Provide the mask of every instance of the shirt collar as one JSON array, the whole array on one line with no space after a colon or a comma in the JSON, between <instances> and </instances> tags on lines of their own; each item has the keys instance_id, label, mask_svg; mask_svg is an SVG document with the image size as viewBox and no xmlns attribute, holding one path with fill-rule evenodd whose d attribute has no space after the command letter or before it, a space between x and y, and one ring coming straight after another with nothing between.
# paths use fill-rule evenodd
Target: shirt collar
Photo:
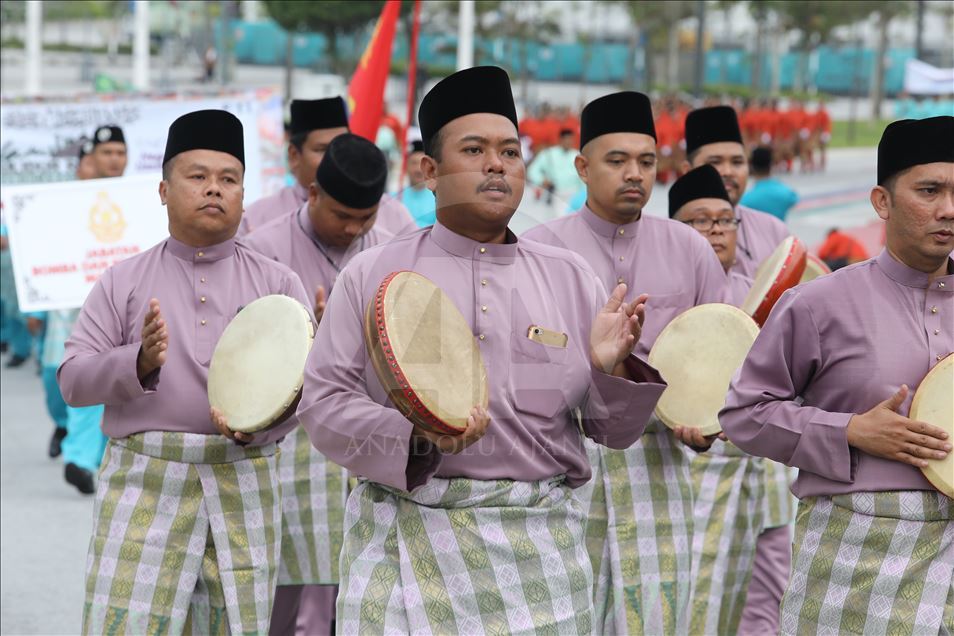
<instances>
[{"instance_id":1,"label":"shirt collar","mask_svg":"<svg viewBox=\"0 0 954 636\"><path fill-rule=\"evenodd\" d=\"M626 224L619 225L610 222L600 217L588 207L585 203L582 209L578 212L589 227L597 234L606 238L610 238L626 240L635 238L639 225L639 220ZM645 210L641 213L640 218L645 214Z\"/></svg>"},{"instance_id":2,"label":"shirt collar","mask_svg":"<svg viewBox=\"0 0 954 636\"><path fill-rule=\"evenodd\" d=\"M878 265L890 279L902 285L917 288L927 288L929 284L929 275L925 273L912 268L898 261L889 253L887 249L883 249L875 259ZM934 282L944 282L947 289L954 290L954 273L945 276L937 277Z\"/></svg>"},{"instance_id":3,"label":"shirt collar","mask_svg":"<svg viewBox=\"0 0 954 636\"><path fill-rule=\"evenodd\" d=\"M297 201L303 203L308 200L309 192L308 188L302 186L296 181L292 186L292 191L294 196Z\"/></svg>"},{"instance_id":4,"label":"shirt collar","mask_svg":"<svg viewBox=\"0 0 954 636\"><path fill-rule=\"evenodd\" d=\"M234 238L221 243L210 246L198 248L190 246L170 236L166 241L167 247L172 254L180 259L192 262L213 262L235 255L236 243Z\"/></svg>"},{"instance_id":5,"label":"shirt collar","mask_svg":"<svg viewBox=\"0 0 954 636\"><path fill-rule=\"evenodd\" d=\"M519 240L508 228L507 233L507 242L503 244L489 243L481 243L456 233L450 230L437 221L432 227L430 234L431 239L444 250L456 256L478 260L487 260L494 263L507 264L512 263L517 253Z\"/></svg>"}]
</instances>

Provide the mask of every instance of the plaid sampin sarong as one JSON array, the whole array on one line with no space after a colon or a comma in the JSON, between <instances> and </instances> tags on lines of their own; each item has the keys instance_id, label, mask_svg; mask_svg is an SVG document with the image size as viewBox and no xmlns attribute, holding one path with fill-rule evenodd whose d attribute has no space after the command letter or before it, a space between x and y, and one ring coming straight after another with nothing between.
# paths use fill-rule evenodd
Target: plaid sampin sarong
<instances>
[{"instance_id":1,"label":"plaid sampin sarong","mask_svg":"<svg viewBox=\"0 0 954 636\"><path fill-rule=\"evenodd\" d=\"M797 515L792 575L782 603L781 634L924 634L954 633L954 501L935 491L892 491L888 492L864 492L828 497L810 497L802 500Z\"/></svg>"},{"instance_id":2,"label":"plaid sampin sarong","mask_svg":"<svg viewBox=\"0 0 954 636\"><path fill-rule=\"evenodd\" d=\"M150 432L110 441L101 467L94 511L94 529L88 556L83 632L88 634L115 633L153 634L208 633L267 633L277 576L281 515L275 444L246 449L221 436L182 433Z\"/></svg>"},{"instance_id":3,"label":"plaid sampin sarong","mask_svg":"<svg viewBox=\"0 0 954 636\"><path fill-rule=\"evenodd\" d=\"M605 602L606 615L596 617L597 633L643 635L684 633L688 631L691 584L691 537L693 525L693 506L689 453L663 424L653 417L644 435L627 450L599 448L607 509L606 549L603 559L609 566L609 585L611 598Z\"/></svg>"},{"instance_id":4,"label":"plaid sampin sarong","mask_svg":"<svg viewBox=\"0 0 954 636\"><path fill-rule=\"evenodd\" d=\"M591 632L591 570L585 550L582 510L560 478L541 482L496 481L435 478L410 494L362 480L348 498L341 564L341 583L337 606L337 630L345 634L587 634Z\"/></svg>"},{"instance_id":5,"label":"plaid sampin sarong","mask_svg":"<svg viewBox=\"0 0 954 636\"><path fill-rule=\"evenodd\" d=\"M348 478L346 470L330 461L314 448L304 428L299 426L280 443L278 469L282 492L282 537L281 558L277 585L337 584L339 559L343 537L344 512L348 493Z\"/></svg>"},{"instance_id":6,"label":"plaid sampin sarong","mask_svg":"<svg viewBox=\"0 0 954 636\"><path fill-rule=\"evenodd\" d=\"M762 529L764 497L764 475L762 459L750 456L728 442L717 440L709 450L694 457L691 465L694 499L694 529L692 553L693 590L691 600L690 634L733 634L737 632L752 571L758 535Z\"/></svg>"},{"instance_id":7,"label":"plaid sampin sarong","mask_svg":"<svg viewBox=\"0 0 954 636\"><path fill-rule=\"evenodd\" d=\"M794 521L797 507L797 499L790 493L790 488L797 475L797 469L788 467L783 464L771 460L763 459L765 488L763 518L763 528L768 529L788 525Z\"/></svg>"},{"instance_id":8,"label":"plaid sampin sarong","mask_svg":"<svg viewBox=\"0 0 954 636\"><path fill-rule=\"evenodd\" d=\"M609 549L606 539L607 523L607 510L604 480L605 469L602 458L599 445L584 436L583 441L593 475L587 483L573 490L572 495L578 499L582 508L585 512L585 542L593 573L594 625L598 627L604 624L603 617L610 613L612 600L610 574Z\"/></svg>"}]
</instances>

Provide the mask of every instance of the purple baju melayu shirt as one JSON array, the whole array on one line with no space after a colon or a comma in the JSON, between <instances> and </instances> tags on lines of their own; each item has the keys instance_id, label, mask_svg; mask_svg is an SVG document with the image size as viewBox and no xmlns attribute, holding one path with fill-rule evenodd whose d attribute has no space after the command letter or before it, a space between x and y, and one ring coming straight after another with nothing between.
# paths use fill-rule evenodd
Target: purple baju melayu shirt
<instances>
[{"instance_id":1,"label":"purple baju melayu shirt","mask_svg":"<svg viewBox=\"0 0 954 636\"><path fill-rule=\"evenodd\" d=\"M534 481L566 474L566 484L577 487L590 477L590 468L572 411L582 407L584 433L601 443L621 449L640 437L665 386L653 368L633 355L626 361L631 374L644 382L633 382L593 370L588 354L591 322L609 297L590 268L570 252L512 236L508 244L480 244L438 224L357 254L338 278L309 358L298 416L317 448L335 462L374 481L403 489L414 488L433 476ZM466 319L479 345L487 371L491 422L484 437L459 455L443 455L427 443L415 454L409 452L412 426L389 402L366 352L363 327L365 310L385 276L398 270L411 270L426 276L443 290ZM531 324L569 335L567 347L549 346L527 338Z\"/></svg>"},{"instance_id":2,"label":"purple baju melayu shirt","mask_svg":"<svg viewBox=\"0 0 954 636\"><path fill-rule=\"evenodd\" d=\"M899 411L906 416L915 390L928 371L943 357L954 350L954 275L945 275L928 284L928 276L897 261L885 250L878 256L788 290L779 300L731 385L719 422L733 443L752 454L766 457L801 469L791 492L800 497L867 491L922 490L933 489L918 468L896 461L875 457L847 444L846 427L852 415L866 412L895 393L905 383L911 392Z\"/></svg>"},{"instance_id":3,"label":"purple baju melayu shirt","mask_svg":"<svg viewBox=\"0 0 954 636\"><path fill-rule=\"evenodd\" d=\"M369 231L357 239L346 249L327 246L321 243L314 230L307 212L307 202L295 212L274 220L255 230L243 239L246 245L272 259L287 265L298 274L312 300L319 285L324 286L326 294L330 294L338 274L356 254L393 238L392 233L378 227L377 221Z\"/></svg>"},{"instance_id":4,"label":"purple baju melayu shirt","mask_svg":"<svg viewBox=\"0 0 954 636\"><path fill-rule=\"evenodd\" d=\"M783 242L791 233L783 222L776 217L770 214L740 205L736 207L736 215L741 221L738 230L736 256L736 261L730 271L736 271L754 280L757 267L769 257L779 244Z\"/></svg>"},{"instance_id":5,"label":"purple baju melayu shirt","mask_svg":"<svg viewBox=\"0 0 954 636\"><path fill-rule=\"evenodd\" d=\"M308 199L308 190L297 183L285 187L273 194L260 199L245 208L239 234L239 237L254 231L272 221L298 210ZM406 207L397 199L385 193L381 198L375 225L395 235L416 230L417 226Z\"/></svg>"},{"instance_id":6,"label":"purple baju melayu shirt","mask_svg":"<svg viewBox=\"0 0 954 636\"><path fill-rule=\"evenodd\" d=\"M523 237L571 250L581 256L596 272L604 286L611 291L619 283L627 284L627 301L642 293L649 293L645 321L636 352L647 356L662 329L679 314L696 305L724 301L727 281L724 270L708 241L695 230L682 223L668 219L644 215L637 221L621 226L602 219L585 206L578 212L530 229Z\"/></svg>"},{"instance_id":7,"label":"purple baju melayu shirt","mask_svg":"<svg viewBox=\"0 0 954 636\"><path fill-rule=\"evenodd\" d=\"M207 376L212 354L222 332L242 307L267 294L285 294L298 300L310 309L314 301L307 295L296 273L234 240L203 248L193 248L171 237L151 249L109 268L95 285L85 303L67 345L57 377L66 402L74 406L106 404L102 430L113 439L148 431L165 431L220 435L210 418L207 390ZM168 330L169 345L165 364L140 383L136 369L143 322L151 298L157 298ZM297 422L291 419L256 435L255 446L281 439Z\"/></svg>"}]
</instances>

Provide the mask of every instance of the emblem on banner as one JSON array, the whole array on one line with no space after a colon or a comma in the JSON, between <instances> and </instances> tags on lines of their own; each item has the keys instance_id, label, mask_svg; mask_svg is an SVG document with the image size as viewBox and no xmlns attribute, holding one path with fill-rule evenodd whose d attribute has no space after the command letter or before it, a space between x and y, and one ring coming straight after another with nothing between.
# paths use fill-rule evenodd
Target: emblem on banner
<instances>
[{"instance_id":1,"label":"emblem on banner","mask_svg":"<svg viewBox=\"0 0 954 636\"><path fill-rule=\"evenodd\" d=\"M107 192L100 192L96 202L90 210L89 219L89 228L100 243L114 243L122 238L127 226L120 207L109 198Z\"/></svg>"}]
</instances>

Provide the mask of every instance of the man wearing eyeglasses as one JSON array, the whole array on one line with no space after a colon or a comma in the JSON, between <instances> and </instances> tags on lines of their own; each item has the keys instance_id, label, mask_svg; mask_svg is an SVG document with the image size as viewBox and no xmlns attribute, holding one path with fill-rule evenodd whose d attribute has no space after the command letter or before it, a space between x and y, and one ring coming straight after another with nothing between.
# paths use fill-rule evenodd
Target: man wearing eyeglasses
<instances>
[{"instance_id":1,"label":"man wearing eyeglasses","mask_svg":"<svg viewBox=\"0 0 954 636\"><path fill-rule=\"evenodd\" d=\"M694 497L693 509L692 570L693 587L689 633L746 633L739 629L753 570L759 537L765 523L765 462L760 458L752 457L723 439L716 439L707 453L699 454L692 459L690 467ZM704 164L680 177L669 191L669 216L695 229L709 242L729 277L726 302L737 306L741 304L753 282L750 278L734 270L739 225L730 198L718 170L712 165Z\"/></svg>"},{"instance_id":2,"label":"man wearing eyeglasses","mask_svg":"<svg viewBox=\"0 0 954 636\"><path fill-rule=\"evenodd\" d=\"M736 306L741 305L754 280L732 268L736 260L738 232L742 220L735 215L731 201L717 169L706 163L680 177L669 191L669 217L690 226L702 235L710 244L729 278L726 302Z\"/></svg>"}]
</instances>

